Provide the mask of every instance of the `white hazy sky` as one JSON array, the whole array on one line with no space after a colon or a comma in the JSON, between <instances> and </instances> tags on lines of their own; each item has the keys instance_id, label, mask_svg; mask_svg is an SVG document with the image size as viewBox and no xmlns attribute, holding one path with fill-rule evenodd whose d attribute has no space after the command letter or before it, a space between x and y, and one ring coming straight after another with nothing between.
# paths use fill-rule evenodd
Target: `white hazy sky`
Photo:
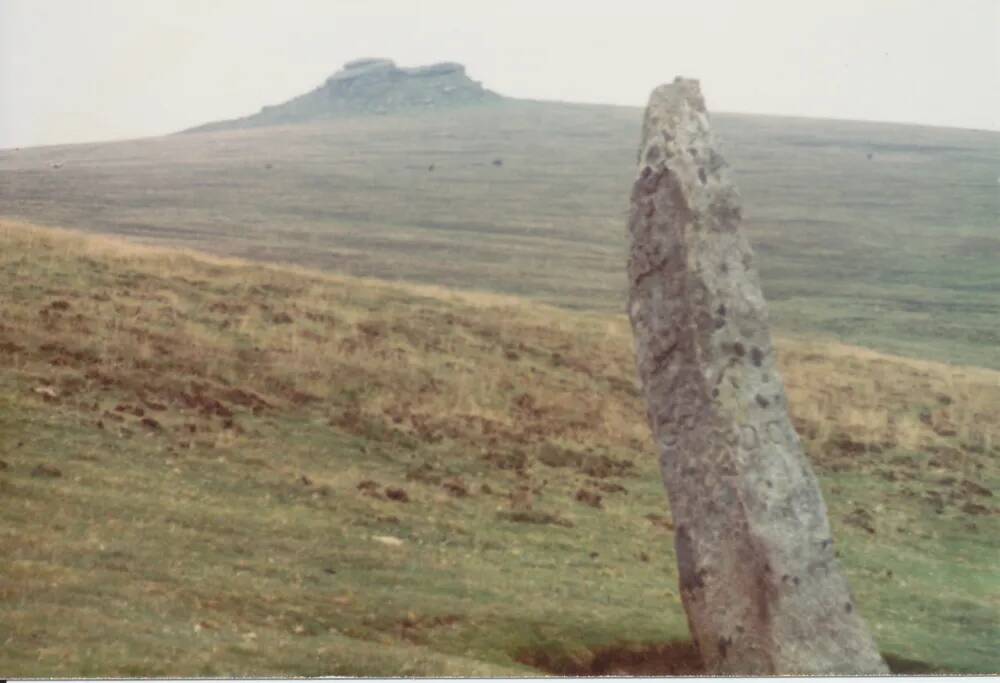
<instances>
[{"instance_id":1,"label":"white hazy sky","mask_svg":"<svg viewBox=\"0 0 1000 683\"><path fill-rule=\"evenodd\" d=\"M313 88L345 62L363 56L385 56L406 67L438 61L459 61L488 88L516 97L643 105L651 88L680 74L701 79L710 110L892 121L1000 130L1000 0L624 0L597 2L579 0L0 0L0 148L159 135L211 120L248 114Z\"/></svg>"}]
</instances>

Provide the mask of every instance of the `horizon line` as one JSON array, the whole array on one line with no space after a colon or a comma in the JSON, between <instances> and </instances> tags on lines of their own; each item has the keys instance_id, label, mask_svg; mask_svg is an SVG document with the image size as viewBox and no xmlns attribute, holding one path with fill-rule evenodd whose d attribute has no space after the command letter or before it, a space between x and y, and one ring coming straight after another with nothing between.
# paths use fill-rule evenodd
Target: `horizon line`
<instances>
[{"instance_id":1,"label":"horizon line","mask_svg":"<svg viewBox=\"0 0 1000 683\"><path fill-rule=\"evenodd\" d=\"M731 116L755 116L773 118L786 118L837 122L875 124L940 129L992 134L1000 134L1000 128L987 128L929 123L917 121L898 121L882 119L850 118L804 114L749 111L716 110L708 112L710 116L718 115ZM40 149L52 147L67 147L79 145L112 144L168 137L206 124L237 120L253 114L247 114L240 116L210 120L180 129L162 133L144 135L94 139L70 142L56 142L28 145L0 147L0 153ZM608 107L643 110L645 105L624 104L615 102L565 100L507 96L497 92L505 102L528 102L577 106ZM313 123L333 122L342 119L370 117L366 114L328 119L319 119L291 123L259 126L253 128L272 128ZM379 115L378 118L389 118L413 112L400 112L395 114Z\"/></svg>"}]
</instances>

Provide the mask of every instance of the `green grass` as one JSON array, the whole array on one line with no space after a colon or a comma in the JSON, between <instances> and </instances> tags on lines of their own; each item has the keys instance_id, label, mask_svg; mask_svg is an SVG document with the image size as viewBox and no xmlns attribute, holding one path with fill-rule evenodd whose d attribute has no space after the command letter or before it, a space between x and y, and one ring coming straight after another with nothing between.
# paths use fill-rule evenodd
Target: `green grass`
<instances>
[{"instance_id":1,"label":"green grass","mask_svg":"<svg viewBox=\"0 0 1000 683\"><path fill-rule=\"evenodd\" d=\"M24 446L6 449L11 472L5 479L5 538L13 593L4 624L18 624L3 671L25 675L87 674L83 657L90 651L103 668L90 673L211 675L352 673L374 675L517 672L511 658L543 637L580 642L628 639L643 641L684 636L683 617L677 606L668 535L652 533L638 509L663 510L663 495L655 480L632 492L628 509L620 503L603 512L569 504L569 490L552 491L552 505L564 509L574 528L520 525L497 519L503 493L515 483L451 452L444 471L464 475L473 495L454 499L437 486L408 482L406 472L432 454L423 449L403 454L334 433L323 423L281 419L223 450L197 448L185 453L141 437L120 439L58 418L41 421L27 410L14 410L8 397L2 428L6 444L28 438ZM412 499L409 503L370 499L354 487L365 478L406 488ZM357 659L346 657L359 641L386 647L386 656L359 668ZM37 461L55 464L64 474L58 479L31 478L29 471ZM644 600L660 598L673 612L644 611ZM401 538L405 545L390 549L373 539L381 534ZM640 548L658 557L654 564L636 561ZM441 652L467 664L450 670ZM495 497L478 493L486 481L498 490ZM107 635L130 632L125 642ZM83 623L93 634L81 640ZM301 484L303 473L318 484ZM337 482L320 489L327 476Z\"/></svg>"},{"instance_id":2,"label":"green grass","mask_svg":"<svg viewBox=\"0 0 1000 683\"><path fill-rule=\"evenodd\" d=\"M4 214L46 224L126 235L145 242L186 246L221 254L295 263L339 272L514 294L575 309L619 313L624 307L625 218L642 113L636 108L510 101L500 105L409 116L362 118L299 126L174 136L117 143L0 151L0 205ZM745 216L774 323L783 331L830 338L909 356L999 368L1000 237L998 233L1000 133L886 124L721 114L712 118L745 200Z\"/></svg>"},{"instance_id":3,"label":"green grass","mask_svg":"<svg viewBox=\"0 0 1000 683\"><path fill-rule=\"evenodd\" d=\"M516 662L528 652L586 662L592 651L611 644L673 642L688 637L677 591L671 534L650 524L645 514L667 512L652 462L643 463L639 477L622 480L629 493L608 496L603 510L575 504L569 495L575 482L559 482L538 502L568 519L573 527L510 523L497 516L503 498L479 493L483 482L504 493L516 483L445 448L444 471L461 472L473 494L455 499L433 484L408 482L406 473L428 450L401 455L333 432L316 422L282 418L229 448L176 451L155 440L98 433L68 416L48 416L44 407L24 406L18 386L4 386L1 432L9 468L3 475L5 568L3 574L0 669L7 676L524 675L531 672ZM997 672L996 517L971 532L959 514L930 519L922 505L856 477L826 474L823 479L845 568L883 652L922 663L922 669L960 673ZM883 501L876 536L840 522L856 501ZM406 488L409 503L367 498L355 488L363 479ZM44 461L62 469L59 479L32 478L31 468ZM547 468L535 465L529 479L554 478ZM403 545L389 548L375 539L381 536L400 538Z\"/></svg>"},{"instance_id":4,"label":"green grass","mask_svg":"<svg viewBox=\"0 0 1000 683\"><path fill-rule=\"evenodd\" d=\"M608 651L618 657L688 640L686 620L679 600L670 516L637 393L626 324L619 317L574 313L523 302L226 262L5 225L0 239L0 500L0 674L9 677L315 675L521 676L539 673L523 662L544 663L547 671L591 672ZM820 476L839 552L860 609L896 670L978 673L998 672L998 505L997 372L909 361L835 345L780 339L782 373L788 381L791 412ZM598 508L576 500L581 489L602 497ZM388 489L405 490L407 502L391 499Z\"/></svg>"}]
</instances>

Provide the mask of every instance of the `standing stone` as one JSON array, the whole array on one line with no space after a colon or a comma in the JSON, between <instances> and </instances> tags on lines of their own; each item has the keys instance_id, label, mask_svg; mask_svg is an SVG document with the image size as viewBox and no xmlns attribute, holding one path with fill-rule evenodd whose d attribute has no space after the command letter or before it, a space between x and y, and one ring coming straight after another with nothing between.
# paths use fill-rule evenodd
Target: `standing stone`
<instances>
[{"instance_id":1,"label":"standing stone","mask_svg":"<svg viewBox=\"0 0 1000 683\"><path fill-rule=\"evenodd\" d=\"M825 504L787 412L785 390L776 368L765 304L747 240L740 229L740 195L727 178L726 165L716 148L698 81L678 79L653 91L645 114L638 172L630 202L629 311L651 428L660 451L661 470L676 525L675 540L681 594L693 637L710 672L718 674L880 674L888 671L855 604L835 556Z\"/></svg>"}]
</instances>

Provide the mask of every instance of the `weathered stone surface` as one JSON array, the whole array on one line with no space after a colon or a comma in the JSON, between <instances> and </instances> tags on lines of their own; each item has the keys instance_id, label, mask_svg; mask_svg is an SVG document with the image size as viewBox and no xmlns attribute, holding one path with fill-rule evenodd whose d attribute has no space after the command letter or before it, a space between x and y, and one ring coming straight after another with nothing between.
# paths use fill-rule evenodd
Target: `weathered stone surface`
<instances>
[{"instance_id":1,"label":"weathered stone surface","mask_svg":"<svg viewBox=\"0 0 1000 683\"><path fill-rule=\"evenodd\" d=\"M185 131L192 132L284 124L368 114L384 114L498 102L503 98L467 77L462 64L446 62L410 68L397 66L392 60L380 58L364 58L349 62L314 90L280 104L263 107L257 114L237 119L210 123Z\"/></svg>"},{"instance_id":2,"label":"weathered stone surface","mask_svg":"<svg viewBox=\"0 0 1000 683\"><path fill-rule=\"evenodd\" d=\"M402 70L407 74L413 76L431 76L449 74L455 74L464 75L465 71L463 65L453 62L442 62L425 66L406 68Z\"/></svg>"},{"instance_id":3,"label":"weathered stone surface","mask_svg":"<svg viewBox=\"0 0 1000 683\"><path fill-rule=\"evenodd\" d=\"M346 63L341 70L330 76L325 82L328 86L338 81L347 81L362 78L373 78L377 79L379 75L388 75L398 70L394 62L388 59L372 58L365 58Z\"/></svg>"},{"instance_id":4,"label":"weathered stone surface","mask_svg":"<svg viewBox=\"0 0 1000 683\"><path fill-rule=\"evenodd\" d=\"M784 388L777 371L765 305L749 245L740 229L741 203L712 135L698 81L679 79L654 91L646 111L630 216L629 313L635 335L637 360L676 529L675 542L682 597L693 636L710 671L721 674L860 674L888 672L858 611L836 558L824 501L788 415Z\"/></svg>"},{"instance_id":5,"label":"weathered stone surface","mask_svg":"<svg viewBox=\"0 0 1000 683\"><path fill-rule=\"evenodd\" d=\"M376 65L386 66L391 67L395 66L394 62L391 60L383 58L359 58L345 63L343 67L343 71L351 71L366 67L370 67Z\"/></svg>"}]
</instances>

